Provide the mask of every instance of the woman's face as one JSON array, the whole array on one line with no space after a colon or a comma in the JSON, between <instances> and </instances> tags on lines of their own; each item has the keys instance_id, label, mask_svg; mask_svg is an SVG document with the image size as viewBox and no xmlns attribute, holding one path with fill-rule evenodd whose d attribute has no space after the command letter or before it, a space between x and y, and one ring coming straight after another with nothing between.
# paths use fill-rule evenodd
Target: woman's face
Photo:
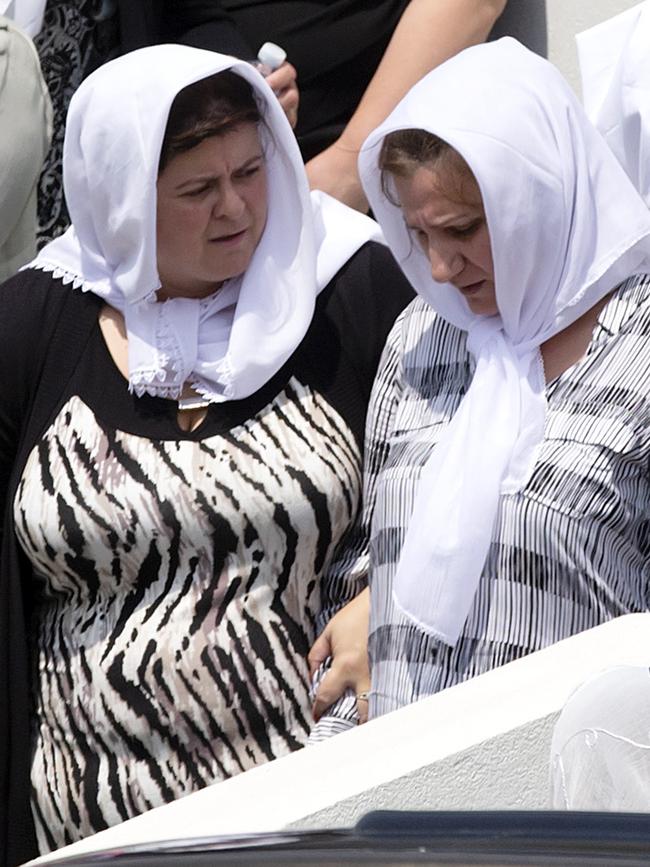
<instances>
[{"instance_id":1,"label":"woman's face","mask_svg":"<svg viewBox=\"0 0 650 867\"><path fill-rule=\"evenodd\" d=\"M430 263L432 276L435 282L452 284L464 297L471 311L476 314L491 315L498 313L490 239L482 201L478 185L468 169L458 184L458 168L447 166L448 171L457 173L451 184L445 170L446 162L443 156L439 167L420 166L409 176L394 176L395 189L408 227L415 235ZM457 194L460 188L462 195Z\"/></svg>"},{"instance_id":2,"label":"woman's face","mask_svg":"<svg viewBox=\"0 0 650 867\"><path fill-rule=\"evenodd\" d=\"M257 128L254 123L245 123L224 134L208 138L195 147L172 158L159 175L157 185L157 265L162 288L158 298L184 297L199 298L211 294L227 279L240 275L247 269L264 229L267 216L267 183L265 162Z\"/></svg>"}]
</instances>

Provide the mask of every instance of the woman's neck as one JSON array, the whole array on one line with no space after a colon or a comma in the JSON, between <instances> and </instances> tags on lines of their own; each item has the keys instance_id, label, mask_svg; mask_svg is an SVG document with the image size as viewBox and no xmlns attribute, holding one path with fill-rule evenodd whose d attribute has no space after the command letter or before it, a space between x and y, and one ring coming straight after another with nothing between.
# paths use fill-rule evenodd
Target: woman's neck
<instances>
[{"instance_id":1,"label":"woman's neck","mask_svg":"<svg viewBox=\"0 0 650 867\"><path fill-rule=\"evenodd\" d=\"M215 284L204 285L200 288L198 288L193 291L180 289L169 285L160 287L156 294L157 301L162 302L179 298L201 300L210 297L218 292L223 287L225 280Z\"/></svg>"},{"instance_id":2,"label":"woman's neck","mask_svg":"<svg viewBox=\"0 0 650 867\"><path fill-rule=\"evenodd\" d=\"M551 382L572 366L584 358L587 352L593 336L593 332L601 312L613 294L609 293L581 316L561 331L550 338L541 346L546 382Z\"/></svg>"},{"instance_id":3,"label":"woman's neck","mask_svg":"<svg viewBox=\"0 0 650 867\"><path fill-rule=\"evenodd\" d=\"M99 315L99 326L109 353L115 365L127 382L129 377L128 350L128 340L123 315L116 309L108 305L103 305ZM195 409L179 410L177 416L177 421L180 428L186 432L190 432L198 428L204 420L207 414L207 408L200 407ZM190 385L186 384L183 391L182 397L187 398L197 396Z\"/></svg>"}]
</instances>

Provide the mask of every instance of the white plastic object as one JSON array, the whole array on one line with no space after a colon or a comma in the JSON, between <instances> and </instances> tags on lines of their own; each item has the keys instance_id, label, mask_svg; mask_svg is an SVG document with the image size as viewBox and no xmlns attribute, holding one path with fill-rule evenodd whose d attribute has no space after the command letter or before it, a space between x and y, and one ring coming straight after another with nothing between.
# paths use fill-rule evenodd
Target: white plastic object
<instances>
[{"instance_id":1,"label":"white plastic object","mask_svg":"<svg viewBox=\"0 0 650 867\"><path fill-rule=\"evenodd\" d=\"M263 75L268 75L284 63L286 59L286 51L276 44L271 42L265 42L260 48L254 64Z\"/></svg>"}]
</instances>

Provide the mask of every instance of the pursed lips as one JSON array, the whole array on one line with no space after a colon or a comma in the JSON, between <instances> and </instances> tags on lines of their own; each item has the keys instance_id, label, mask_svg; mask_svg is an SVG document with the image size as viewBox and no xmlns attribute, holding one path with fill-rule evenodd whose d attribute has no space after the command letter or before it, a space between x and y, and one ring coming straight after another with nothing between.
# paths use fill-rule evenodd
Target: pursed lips
<instances>
[{"instance_id":1,"label":"pursed lips","mask_svg":"<svg viewBox=\"0 0 650 867\"><path fill-rule=\"evenodd\" d=\"M458 286L456 287L461 293L466 294L472 294L478 291L483 287L486 282L485 278L478 281L468 284L464 286Z\"/></svg>"},{"instance_id":2,"label":"pursed lips","mask_svg":"<svg viewBox=\"0 0 650 867\"><path fill-rule=\"evenodd\" d=\"M248 230L248 227L243 228L234 232L215 237L208 239L212 242L226 243L231 242L235 242L241 238Z\"/></svg>"}]
</instances>

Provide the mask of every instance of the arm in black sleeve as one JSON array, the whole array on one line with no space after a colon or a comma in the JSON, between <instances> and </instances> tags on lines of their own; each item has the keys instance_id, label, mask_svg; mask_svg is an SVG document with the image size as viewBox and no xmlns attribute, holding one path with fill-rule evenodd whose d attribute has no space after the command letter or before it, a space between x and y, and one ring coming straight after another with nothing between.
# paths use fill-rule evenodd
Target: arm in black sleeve
<instances>
[{"instance_id":1,"label":"arm in black sleeve","mask_svg":"<svg viewBox=\"0 0 650 867\"><path fill-rule=\"evenodd\" d=\"M23 444L42 430L67 380L76 366L86 340L96 323L101 301L98 297L72 288L44 271L28 269L17 274L0 286L0 509L5 513L8 487L14 462Z\"/></svg>"},{"instance_id":2,"label":"arm in black sleeve","mask_svg":"<svg viewBox=\"0 0 650 867\"><path fill-rule=\"evenodd\" d=\"M13 493L30 450L36 442L80 357L89 334L96 325L101 299L73 288L41 271L26 269L0 285L0 792L0 864L13 867L38 855L30 804L30 667L28 629L31 598L31 567L16 538L12 518Z\"/></svg>"},{"instance_id":3,"label":"arm in black sleeve","mask_svg":"<svg viewBox=\"0 0 650 867\"><path fill-rule=\"evenodd\" d=\"M309 383L324 395L346 422L362 449L366 412L371 390L381 354L389 332L398 315L415 296L412 288L387 247L380 243L370 242L362 246L343 266L318 297L315 315L305 344L303 373L309 372Z\"/></svg>"},{"instance_id":4,"label":"arm in black sleeve","mask_svg":"<svg viewBox=\"0 0 650 867\"><path fill-rule=\"evenodd\" d=\"M233 55L245 59L251 59L256 56L259 46L250 46L233 19L222 7L220 3L209 0L166 0L163 24L163 31L168 40L196 47Z\"/></svg>"},{"instance_id":5,"label":"arm in black sleeve","mask_svg":"<svg viewBox=\"0 0 650 867\"><path fill-rule=\"evenodd\" d=\"M30 400L30 383L33 379L34 350L39 341L39 333L31 333L26 326L33 312L33 298L27 287L27 281L23 273L11 278L0 286L0 515L4 519L8 486L17 451L20 434ZM2 521L0 521L0 544L2 540Z\"/></svg>"},{"instance_id":6,"label":"arm in black sleeve","mask_svg":"<svg viewBox=\"0 0 650 867\"><path fill-rule=\"evenodd\" d=\"M367 405L381 355L389 333L397 317L416 295L388 248L382 244L369 241L349 261L336 278L339 284L337 292L331 298L330 310L336 321L344 324L341 330L341 343L344 351L351 360L363 384L364 401Z\"/></svg>"},{"instance_id":7,"label":"arm in black sleeve","mask_svg":"<svg viewBox=\"0 0 650 867\"><path fill-rule=\"evenodd\" d=\"M12 866L38 855L31 816L29 779L30 753L29 730L29 667L23 603L23 589L17 566L17 546L13 546L9 537L11 527L9 486L30 401L31 385L41 338L38 302L30 291L24 274L20 274L0 285L0 788L3 794L0 810L0 863Z\"/></svg>"}]
</instances>

